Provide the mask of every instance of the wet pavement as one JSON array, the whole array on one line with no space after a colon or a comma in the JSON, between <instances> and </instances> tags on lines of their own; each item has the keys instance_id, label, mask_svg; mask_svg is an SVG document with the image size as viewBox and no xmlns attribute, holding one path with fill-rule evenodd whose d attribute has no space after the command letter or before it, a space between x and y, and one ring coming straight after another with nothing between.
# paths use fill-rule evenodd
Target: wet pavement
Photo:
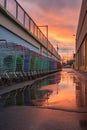
<instances>
[{"instance_id":1,"label":"wet pavement","mask_svg":"<svg viewBox=\"0 0 87 130\"><path fill-rule=\"evenodd\" d=\"M77 113L67 112L55 110L41 109L40 108L30 107L23 106L21 107L13 107L7 108L3 110L1 110L0 115L0 130L87 130L87 114Z\"/></svg>"},{"instance_id":2,"label":"wet pavement","mask_svg":"<svg viewBox=\"0 0 87 130\"><path fill-rule=\"evenodd\" d=\"M52 92L45 102L44 101L43 106L48 108L64 110L69 111L83 112L87 112L87 85L86 74L85 76L82 74L75 71L71 69L66 69L61 72L60 77L57 83L56 84L43 87L42 86L40 90L46 90L46 89L50 91L52 91Z\"/></svg>"},{"instance_id":3,"label":"wet pavement","mask_svg":"<svg viewBox=\"0 0 87 130\"><path fill-rule=\"evenodd\" d=\"M60 72L56 73L41 80L36 81L34 84L8 92L0 95L0 130L49 130L47 129L54 130L87 130L87 79L87 74L85 73L78 72L71 69L64 69Z\"/></svg>"}]
</instances>

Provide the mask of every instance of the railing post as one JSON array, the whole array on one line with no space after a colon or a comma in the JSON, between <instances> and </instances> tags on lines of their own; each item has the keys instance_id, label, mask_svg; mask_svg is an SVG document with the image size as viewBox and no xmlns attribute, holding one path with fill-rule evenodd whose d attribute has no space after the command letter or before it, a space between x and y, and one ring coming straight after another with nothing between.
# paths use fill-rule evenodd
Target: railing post
<instances>
[{"instance_id":1,"label":"railing post","mask_svg":"<svg viewBox=\"0 0 87 130\"><path fill-rule=\"evenodd\" d=\"M33 22L33 33L35 37L35 24Z\"/></svg>"},{"instance_id":2,"label":"railing post","mask_svg":"<svg viewBox=\"0 0 87 130\"><path fill-rule=\"evenodd\" d=\"M23 23L23 24L25 28L25 13L24 11Z\"/></svg>"},{"instance_id":3,"label":"railing post","mask_svg":"<svg viewBox=\"0 0 87 130\"><path fill-rule=\"evenodd\" d=\"M31 18L29 16L29 30L31 33Z\"/></svg>"},{"instance_id":4,"label":"railing post","mask_svg":"<svg viewBox=\"0 0 87 130\"><path fill-rule=\"evenodd\" d=\"M16 1L16 19L18 19L18 3Z\"/></svg>"},{"instance_id":5,"label":"railing post","mask_svg":"<svg viewBox=\"0 0 87 130\"><path fill-rule=\"evenodd\" d=\"M6 10L7 1L8 0L4 0L4 7Z\"/></svg>"},{"instance_id":6,"label":"railing post","mask_svg":"<svg viewBox=\"0 0 87 130\"><path fill-rule=\"evenodd\" d=\"M36 35L38 39L38 26L37 28Z\"/></svg>"}]
</instances>

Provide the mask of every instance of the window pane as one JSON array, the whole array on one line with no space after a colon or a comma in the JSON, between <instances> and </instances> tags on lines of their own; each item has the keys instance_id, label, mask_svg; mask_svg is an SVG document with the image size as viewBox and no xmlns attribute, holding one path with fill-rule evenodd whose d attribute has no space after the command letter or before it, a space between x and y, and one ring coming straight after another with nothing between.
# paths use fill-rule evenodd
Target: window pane
<instances>
[{"instance_id":1,"label":"window pane","mask_svg":"<svg viewBox=\"0 0 87 130\"><path fill-rule=\"evenodd\" d=\"M29 29L29 18L25 13L25 27L28 31Z\"/></svg>"},{"instance_id":2,"label":"window pane","mask_svg":"<svg viewBox=\"0 0 87 130\"><path fill-rule=\"evenodd\" d=\"M24 12L20 6L18 6L18 19L23 25L24 21Z\"/></svg>"},{"instance_id":3,"label":"window pane","mask_svg":"<svg viewBox=\"0 0 87 130\"><path fill-rule=\"evenodd\" d=\"M4 7L4 0L0 0L0 4Z\"/></svg>"},{"instance_id":4,"label":"window pane","mask_svg":"<svg viewBox=\"0 0 87 130\"><path fill-rule=\"evenodd\" d=\"M14 0L7 0L6 8L15 18L16 16L16 1Z\"/></svg>"},{"instance_id":5,"label":"window pane","mask_svg":"<svg viewBox=\"0 0 87 130\"><path fill-rule=\"evenodd\" d=\"M32 20L30 20L30 32L34 34L34 24Z\"/></svg>"},{"instance_id":6,"label":"window pane","mask_svg":"<svg viewBox=\"0 0 87 130\"><path fill-rule=\"evenodd\" d=\"M38 29L36 25L35 26L35 35L37 38L37 33Z\"/></svg>"},{"instance_id":7,"label":"window pane","mask_svg":"<svg viewBox=\"0 0 87 130\"><path fill-rule=\"evenodd\" d=\"M41 40L41 32L39 28L38 31L38 39Z\"/></svg>"},{"instance_id":8,"label":"window pane","mask_svg":"<svg viewBox=\"0 0 87 130\"><path fill-rule=\"evenodd\" d=\"M43 33L41 31L40 38L40 39L43 44Z\"/></svg>"}]
</instances>

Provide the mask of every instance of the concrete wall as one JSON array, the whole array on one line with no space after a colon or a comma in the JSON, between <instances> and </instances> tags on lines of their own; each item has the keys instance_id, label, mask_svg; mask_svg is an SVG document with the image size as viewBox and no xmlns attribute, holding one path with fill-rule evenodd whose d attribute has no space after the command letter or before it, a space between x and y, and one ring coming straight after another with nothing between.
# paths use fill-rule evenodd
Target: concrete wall
<instances>
[{"instance_id":1,"label":"concrete wall","mask_svg":"<svg viewBox=\"0 0 87 130\"><path fill-rule=\"evenodd\" d=\"M81 9L79 20L78 25L76 37L76 48L77 46L76 50L77 52L84 39L86 35L87 31L86 27L87 29L87 10L86 12L87 8L87 0L83 0L82 4Z\"/></svg>"},{"instance_id":2,"label":"concrete wall","mask_svg":"<svg viewBox=\"0 0 87 130\"><path fill-rule=\"evenodd\" d=\"M76 61L77 59L76 63L77 61L77 66L76 66L78 70L85 71L87 72L87 0L83 0L82 3L80 15L79 20L77 31L76 38L76 58L77 56ZM83 47L84 45L84 49ZM84 56L83 54L84 52ZM84 64L83 62L84 60Z\"/></svg>"}]
</instances>

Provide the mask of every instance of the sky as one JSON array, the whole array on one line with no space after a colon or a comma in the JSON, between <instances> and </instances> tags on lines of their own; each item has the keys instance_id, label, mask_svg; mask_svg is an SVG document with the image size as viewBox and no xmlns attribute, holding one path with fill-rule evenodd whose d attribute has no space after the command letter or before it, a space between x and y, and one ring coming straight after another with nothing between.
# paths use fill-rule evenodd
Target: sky
<instances>
[{"instance_id":1,"label":"sky","mask_svg":"<svg viewBox=\"0 0 87 130\"><path fill-rule=\"evenodd\" d=\"M70 59L75 51L75 39L77 28L80 12L80 11L82 0L17 0L20 4L26 11L29 15L35 22L38 26L44 25L48 25L48 36L49 40L53 45L56 49L58 44L59 50L59 54L60 54L62 58L67 59L67 60ZM43 29L44 33L46 33L45 30L44 31Z\"/></svg>"}]
</instances>

